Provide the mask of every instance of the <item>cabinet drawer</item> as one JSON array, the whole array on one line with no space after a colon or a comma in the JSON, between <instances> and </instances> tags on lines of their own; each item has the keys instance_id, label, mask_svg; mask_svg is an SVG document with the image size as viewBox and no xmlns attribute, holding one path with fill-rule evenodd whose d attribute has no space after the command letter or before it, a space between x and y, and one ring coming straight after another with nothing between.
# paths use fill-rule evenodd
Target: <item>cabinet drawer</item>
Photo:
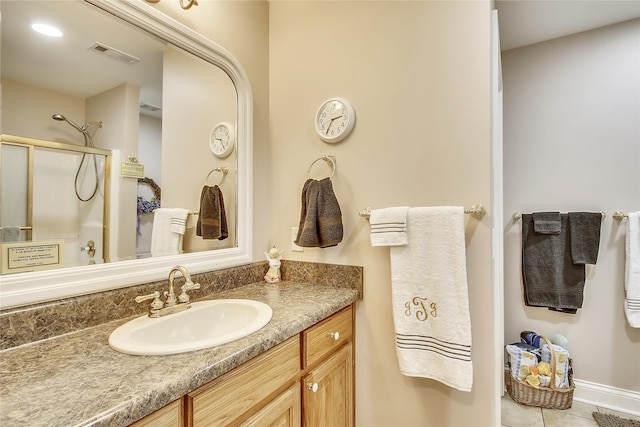
<instances>
[{"instance_id":1,"label":"cabinet drawer","mask_svg":"<svg viewBox=\"0 0 640 427\"><path fill-rule=\"evenodd\" d=\"M349 306L321 322L311 327L303 332L303 368L310 366L352 338L353 331L352 327L353 317L353 307Z\"/></svg>"},{"instance_id":2,"label":"cabinet drawer","mask_svg":"<svg viewBox=\"0 0 640 427\"><path fill-rule=\"evenodd\" d=\"M202 426L217 426L229 424L261 401L275 392L287 382L298 374L300 365L300 345L298 336L294 336L281 344L188 394L187 403L191 416L189 420L189 425Z\"/></svg>"}]
</instances>

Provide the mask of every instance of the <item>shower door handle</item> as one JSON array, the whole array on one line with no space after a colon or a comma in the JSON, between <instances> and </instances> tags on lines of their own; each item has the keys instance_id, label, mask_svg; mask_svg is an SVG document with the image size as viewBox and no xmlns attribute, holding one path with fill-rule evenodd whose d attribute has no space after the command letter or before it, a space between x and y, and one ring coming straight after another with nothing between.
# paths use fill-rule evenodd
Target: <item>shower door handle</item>
<instances>
[{"instance_id":1,"label":"shower door handle","mask_svg":"<svg viewBox=\"0 0 640 427\"><path fill-rule=\"evenodd\" d=\"M89 240L86 246L81 246L81 251L86 251L89 257L92 258L95 256L95 243L93 240Z\"/></svg>"}]
</instances>

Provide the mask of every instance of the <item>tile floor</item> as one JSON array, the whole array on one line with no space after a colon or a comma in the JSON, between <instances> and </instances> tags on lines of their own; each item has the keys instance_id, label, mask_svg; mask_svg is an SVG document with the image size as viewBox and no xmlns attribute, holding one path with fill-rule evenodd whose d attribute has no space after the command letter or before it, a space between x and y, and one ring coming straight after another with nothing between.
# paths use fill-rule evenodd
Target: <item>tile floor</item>
<instances>
[{"instance_id":1,"label":"tile floor","mask_svg":"<svg viewBox=\"0 0 640 427\"><path fill-rule=\"evenodd\" d=\"M573 400L571 409L563 410L541 409L520 404L514 401L505 392L505 397L502 398L502 427L599 427L591 413L596 411L613 414L621 417L640 420L640 417L627 414Z\"/></svg>"}]
</instances>

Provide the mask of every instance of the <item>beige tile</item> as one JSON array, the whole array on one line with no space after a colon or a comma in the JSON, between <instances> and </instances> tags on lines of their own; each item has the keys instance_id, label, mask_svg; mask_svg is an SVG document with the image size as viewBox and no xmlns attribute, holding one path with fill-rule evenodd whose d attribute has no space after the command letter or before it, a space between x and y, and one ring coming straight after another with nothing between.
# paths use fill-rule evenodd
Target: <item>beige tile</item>
<instances>
[{"instance_id":1,"label":"beige tile","mask_svg":"<svg viewBox=\"0 0 640 427\"><path fill-rule=\"evenodd\" d=\"M598 410L596 406L589 404L573 400L571 408L564 410L555 410L557 411L571 415L585 418L593 420L592 413ZM550 410L543 410L543 414Z\"/></svg>"},{"instance_id":2,"label":"beige tile","mask_svg":"<svg viewBox=\"0 0 640 427\"><path fill-rule=\"evenodd\" d=\"M591 415L589 418L573 415L565 410L544 410L543 413L544 423L545 427L564 427L568 426L575 427L598 427L598 425Z\"/></svg>"},{"instance_id":3,"label":"beige tile","mask_svg":"<svg viewBox=\"0 0 640 427\"><path fill-rule=\"evenodd\" d=\"M502 425L509 427L544 427L544 422L542 416L542 412L540 408L522 405L512 400L507 396L502 399Z\"/></svg>"}]
</instances>

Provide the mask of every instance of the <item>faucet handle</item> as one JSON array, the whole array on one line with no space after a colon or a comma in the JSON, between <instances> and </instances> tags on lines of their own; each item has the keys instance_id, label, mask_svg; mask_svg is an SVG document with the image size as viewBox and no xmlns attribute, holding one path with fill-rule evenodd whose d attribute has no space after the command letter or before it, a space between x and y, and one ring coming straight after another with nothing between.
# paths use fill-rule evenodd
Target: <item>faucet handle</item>
<instances>
[{"instance_id":1,"label":"faucet handle","mask_svg":"<svg viewBox=\"0 0 640 427\"><path fill-rule=\"evenodd\" d=\"M135 300L138 303L151 299L153 299L152 303L150 305L151 309L156 310L158 310L162 308L164 304L163 303L160 299L160 292L156 290L152 294L141 296L136 297Z\"/></svg>"},{"instance_id":2,"label":"faucet handle","mask_svg":"<svg viewBox=\"0 0 640 427\"><path fill-rule=\"evenodd\" d=\"M200 284L198 283L194 283L190 281L187 281L181 288L181 293L178 297L178 301L182 303L188 303L190 300L190 298L186 291L191 290L200 289Z\"/></svg>"}]
</instances>

